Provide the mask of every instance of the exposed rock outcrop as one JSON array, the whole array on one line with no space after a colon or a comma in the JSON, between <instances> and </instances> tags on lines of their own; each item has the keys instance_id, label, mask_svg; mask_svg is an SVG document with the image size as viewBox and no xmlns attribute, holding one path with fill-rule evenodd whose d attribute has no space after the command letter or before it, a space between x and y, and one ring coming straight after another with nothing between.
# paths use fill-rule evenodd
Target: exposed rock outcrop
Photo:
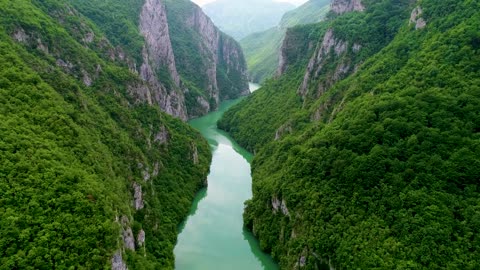
<instances>
[{"instance_id":1,"label":"exposed rock outcrop","mask_svg":"<svg viewBox=\"0 0 480 270\"><path fill-rule=\"evenodd\" d=\"M165 66L169 72L170 78L178 87L180 83L180 78L177 71L175 61L173 50L170 38L169 28L165 6L161 0L146 0L142 9L140 17L140 30L145 39L148 53L148 59L155 70Z\"/></svg>"},{"instance_id":2,"label":"exposed rock outcrop","mask_svg":"<svg viewBox=\"0 0 480 270\"><path fill-rule=\"evenodd\" d=\"M415 24L415 29L417 30L422 29L426 27L427 23L421 16L422 16L423 12L422 8L419 6L412 11L410 19L410 24Z\"/></svg>"},{"instance_id":3,"label":"exposed rock outcrop","mask_svg":"<svg viewBox=\"0 0 480 270\"><path fill-rule=\"evenodd\" d=\"M137 245L140 247L144 246L145 244L146 235L145 237L145 232L142 228L138 234L137 239Z\"/></svg>"},{"instance_id":4,"label":"exposed rock outcrop","mask_svg":"<svg viewBox=\"0 0 480 270\"><path fill-rule=\"evenodd\" d=\"M205 68L203 72L207 79L207 92L210 98L212 98L218 103L220 99L217 78L218 52L219 50L218 45L220 36L219 32L211 20L203 12L199 7L194 7L186 18L185 23L189 28L194 30L201 37L201 41L198 45L202 53L208 60L208 62L204 62Z\"/></svg>"},{"instance_id":5,"label":"exposed rock outcrop","mask_svg":"<svg viewBox=\"0 0 480 270\"><path fill-rule=\"evenodd\" d=\"M159 105L161 109L169 114L184 120L188 119L184 96L180 89L180 77L177 71L169 31L165 6L161 0L146 0L142 9L140 16L140 31L145 39L145 46L143 52L143 62L140 69L140 75L143 80L149 83L149 87L142 86L140 87L129 87L130 92L143 101L153 104ZM168 77L161 77L159 82L160 73L163 68L167 70Z\"/></svg>"},{"instance_id":6,"label":"exposed rock outcrop","mask_svg":"<svg viewBox=\"0 0 480 270\"><path fill-rule=\"evenodd\" d=\"M134 251L135 249L135 240L133 234L133 232L130 226L130 222L128 217L124 216L123 215L121 219L122 231L122 235L121 233L123 240L124 248L127 249Z\"/></svg>"},{"instance_id":7,"label":"exposed rock outcrop","mask_svg":"<svg viewBox=\"0 0 480 270\"><path fill-rule=\"evenodd\" d=\"M154 166L154 171L153 169L152 175L153 177L157 177L159 174L160 167L159 166L159 162L156 162Z\"/></svg>"},{"instance_id":8,"label":"exposed rock outcrop","mask_svg":"<svg viewBox=\"0 0 480 270\"><path fill-rule=\"evenodd\" d=\"M95 36L94 32L91 31L87 33L83 39L84 42L87 43L92 43L94 40Z\"/></svg>"},{"instance_id":9,"label":"exposed rock outcrop","mask_svg":"<svg viewBox=\"0 0 480 270\"><path fill-rule=\"evenodd\" d=\"M118 250L114 255L112 258L111 262L112 264L112 270L128 270L128 268L122 257L122 254L120 250Z\"/></svg>"},{"instance_id":10,"label":"exposed rock outcrop","mask_svg":"<svg viewBox=\"0 0 480 270\"><path fill-rule=\"evenodd\" d=\"M197 165L199 162L199 157L198 150L197 146L193 143L192 144L192 158L193 164Z\"/></svg>"},{"instance_id":11,"label":"exposed rock outcrop","mask_svg":"<svg viewBox=\"0 0 480 270\"><path fill-rule=\"evenodd\" d=\"M29 37L26 33L23 28L17 28L14 32L12 36L17 42L26 43L28 41Z\"/></svg>"},{"instance_id":12,"label":"exposed rock outcrop","mask_svg":"<svg viewBox=\"0 0 480 270\"><path fill-rule=\"evenodd\" d=\"M154 142L158 143L163 144L167 143L169 140L169 136L170 136L168 132L165 127L166 126L161 126L160 129L155 136L154 141Z\"/></svg>"},{"instance_id":13,"label":"exposed rock outcrop","mask_svg":"<svg viewBox=\"0 0 480 270\"><path fill-rule=\"evenodd\" d=\"M272 200L272 204L273 212L276 213L280 211L281 211L282 214L286 216L290 216L289 210L287 207L286 202L283 198L283 200L279 200L278 197L273 197Z\"/></svg>"},{"instance_id":14,"label":"exposed rock outcrop","mask_svg":"<svg viewBox=\"0 0 480 270\"><path fill-rule=\"evenodd\" d=\"M134 206L136 210L140 210L144 208L144 204L142 188L141 185L140 185L135 182L133 185L134 189Z\"/></svg>"},{"instance_id":15,"label":"exposed rock outcrop","mask_svg":"<svg viewBox=\"0 0 480 270\"><path fill-rule=\"evenodd\" d=\"M192 5L183 9L184 18L178 18L174 16L170 16L168 20L199 38L193 38L186 43L174 38L174 51L178 48L183 48L187 50L192 47L196 49L198 54L202 56L200 61L192 62L191 57L177 57L176 60L179 66L183 67L188 66L189 68L178 70L183 77L192 78L192 82L199 88L205 91L205 95L200 97L196 97L192 99L196 103L197 109L189 114L194 117L205 111L216 109L221 100L230 99L249 94L246 64L243 53L239 44L232 38L224 34L217 28L209 17L205 15L201 8L192 3L184 5ZM172 33L172 35L181 35L178 33Z\"/></svg>"},{"instance_id":16,"label":"exposed rock outcrop","mask_svg":"<svg viewBox=\"0 0 480 270\"><path fill-rule=\"evenodd\" d=\"M354 53L358 53L361 48L361 44L349 44L345 41L335 37L333 29L329 29L324 36L322 41L309 61L305 75L302 83L298 90L298 93L305 98L310 90L312 80L315 80L321 76L324 72L324 67L331 59L341 59L341 56L347 52L349 46L351 46ZM333 74L329 74L326 79L320 82L317 87L315 95L317 97L321 95L325 92L336 82L342 79L351 72L352 68L348 60L341 60L336 63L336 68Z\"/></svg>"},{"instance_id":17,"label":"exposed rock outcrop","mask_svg":"<svg viewBox=\"0 0 480 270\"><path fill-rule=\"evenodd\" d=\"M291 122L288 122L280 127L276 132L275 136L275 140L280 140L284 135L292 133L293 130Z\"/></svg>"},{"instance_id":18,"label":"exposed rock outcrop","mask_svg":"<svg viewBox=\"0 0 480 270\"><path fill-rule=\"evenodd\" d=\"M361 2L361 0L333 0L331 4L331 11L337 14L342 14L347 12L358 11L363 11L366 9L365 8Z\"/></svg>"},{"instance_id":19,"label":"exposed rock outcrop","mask_svg":"<svg viewBox=\"0 0 480 270\"><path fill-rule=\"evenodd\" d=\"M128 228L123 231L123 236L124 244L125 248L134 251L135 249L135 243L132 230L131 228Z\"/></svg>"},{"instance_id":20,"label":"exposed rock outcrop","mask_svg":"<svg viewBox=\"0 0 480 270\"><path fill-rule=\"evenodd\" d=\"M287 29L280 51L278 68L276 74L276 78L286 73L289 67L295 65L297 60L299 60L299 56L308 55L311 50L315 48L316 43L312 42L304 42L308 37L301 31L295 31L295 29Z\"/></svg>"}]
</instances>

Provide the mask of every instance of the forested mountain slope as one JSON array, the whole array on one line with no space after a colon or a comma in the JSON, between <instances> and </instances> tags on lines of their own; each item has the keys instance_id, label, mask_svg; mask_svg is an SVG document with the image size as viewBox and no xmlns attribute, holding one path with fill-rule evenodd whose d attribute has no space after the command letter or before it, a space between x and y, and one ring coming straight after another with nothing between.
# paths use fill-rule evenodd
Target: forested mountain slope
<instances>
[{"instance_id":1,"label":"forested mountain slope","mask_svg":"<svg viewBox=\"0 0 480 270\"><path fill-rule=\"evenodd\" d=\"M289 35L311 36L299 51L292 49L302 44L284 43L282 77L271 81L225 115L219 126L229 131L240 143L257 152L253 164L254 198L248 202L244 218L247 225L260 239L262 248L272 253L284 268L318 269L324 267L336 269L478 269L480 248L480 178L480 42L478 1L400 1L334 0L328 21L313 27L296 27Z\"/></svg>"},{"instance_id":2,"label":"forested mountain slope","mask_svg":"<svg viewBox=\"0 0 480 270\"><path fill-rule=\"evenodd\" d=\"M82 0L68 0L79 11L93 21L107 36L114 46L122 46L119 52L110 52L110 58L125 58L129 68L158 89L161 95L142 89L133 88L132 91L140 100L158 104L164 111L183 119L198 117L216 109L220 101L249 94L245 62L242 50L238 44L219 30L197 5L187 0L170 1L152 0L122 0L118 1ZM124 53L130 53L128 58Z\"/></svg>"},{"instance_id":3,"label":"forested mountain slope","mask_svg":"<svg viewBox=\"0 0 480 270\"><path fill-rule=\"evenodd\" d=\"M249 94L246 62L240 45L232 38L219 30L197 5L188 0L166 0L166 5L172 44L178 69L187 89L186 97L187 107L196 104L203 105L195 110L192 109L190 115L199 116L216 109L221 101L240 97Z\"/></svg>"},{"instance_id":4,"label":"forested mountain slope","mask_svg":"<svg viewBox=\"0 0 480 270\"><path fill-rule=\"evenodd\" d=\"M277 71L282 43L286 34L287 28L299 25L320 22L328 12L330 7L330 0L310 0L299 7L286 13L282 18L278 25L267 30L251 34L239 41L244 51L247 60L249 77L251 81L255 82L262 83L267 79L273 77Z\"/></svg>"},{"instance_id":5,"label":"forested mountain slope","mask_svg":"<svg viewBox=\"0 0 480 270\"><path fill-rule=\"evenodd\" d=\"M173 269L173 248L177 235L177 226L185 217L196 191L205 184L211 156L207 142L199 134L178 118L186 119L192 107L186 106L185 80L173 59L174 48L169 45L165 5L159 1L119 1L1 0L0 6L0 150L0 269L127 269ZM151 12L148 20L141 20L141 14ZM158 22L151 28L151 22Z\"/></svg>"},{"instance_id":6,"label":"forested mountain slope","mask_svg":"<svg viewBox=\"0 0 480 270\"><path fill-rule=\"evenodd\" d=\"M295 8L295 6L289 3L271 0L244 0L240 1L222 0L216 0L203 6L202 8L205 12L221 30L238 40L240 40L250 34L266 30L277 25L281 18L286 12Z\"/></svg>"},{"instance_id":7,"label":"forested mountain slope","mask_svg":"<svg viewBox=\"0 0 480 270\"><path fill-rule=\"evenodd\" d=\"M286 28L298 25L314 23L321 21L329 10L330 6L330 0L310 0L295 9L284 14L281 21L279 25L282 28Z\"/></svg>"}]
</instances>

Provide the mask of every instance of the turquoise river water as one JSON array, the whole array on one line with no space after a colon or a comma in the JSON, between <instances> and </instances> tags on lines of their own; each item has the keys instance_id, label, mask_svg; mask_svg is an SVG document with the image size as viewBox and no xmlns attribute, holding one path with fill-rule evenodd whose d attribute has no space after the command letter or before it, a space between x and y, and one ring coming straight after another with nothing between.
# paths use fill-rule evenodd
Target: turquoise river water
<instances>
[{"instance_id":1,"label":"turquoise river water","mask_svg":"<svg viewBox=\"0 0 480 270\"><path fill-rule=\"evenodd\" d=\"M261 269L270 270L279 269L271 257L261 251L257 241L243 226L242 214L244 207L244 202L252 197L250 168L251 154L239 146L226 134L216 128L217 121L226 110L241 100L237 100L224 102L218 110L198 119L190 121L191 125L202 133L212 148L213 158L208 179L208 188L201 190L195 199L188 217L181 226L177 244L174 250L176 258L175 266L177 270L252 270ZM250 85L251 91L257 90L257 85Z\"/></svg>"}]
</instances>

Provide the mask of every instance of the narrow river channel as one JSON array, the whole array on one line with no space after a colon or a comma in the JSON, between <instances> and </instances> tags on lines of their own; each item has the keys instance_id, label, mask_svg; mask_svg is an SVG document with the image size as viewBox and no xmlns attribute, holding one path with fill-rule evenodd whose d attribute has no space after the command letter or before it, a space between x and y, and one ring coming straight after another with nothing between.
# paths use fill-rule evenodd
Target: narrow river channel
<instances>
[{"instance_id":1,"label":"narrow river channel","mask_svg":"<svg viewBox=\"0 0 480 270\"><path fill-rule=\"evenodd\" d=\"M189 216L181 226L177 244L174 251L176 258L175 266L177 270L248 270L263 269L270 270L278 268L274 261L266 254L261 251L257 242L253 235L244 229L242 215L245 201L252 197L250 168L251 154L239 146L226 134L216 128L216 123L226 110L241 100L237 100L224 102L217 111L190 122L193 127L200 131L210 144L213 154L213 158L208 179L208 188L199 192L192 206ZM250 85L252 91L259 87Z\"/></svg>"}]
</instances>

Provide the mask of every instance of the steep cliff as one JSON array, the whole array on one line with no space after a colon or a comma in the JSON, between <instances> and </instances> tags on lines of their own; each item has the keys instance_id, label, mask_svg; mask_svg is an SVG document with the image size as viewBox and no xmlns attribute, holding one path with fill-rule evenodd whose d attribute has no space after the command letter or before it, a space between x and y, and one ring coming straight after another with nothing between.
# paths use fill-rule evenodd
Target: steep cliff
<instances>
[{"instance_id":1,"label":"steep cliff","mask_svg":"<svg viewBox=\"0 0 480 270\"><path fill-rule=\"evenodd\" d=\"M246 75L246 66L243 54L238 44L222 33L202 11L199 7L187 0L178 1L150 0L143 1L137 0L107 1L91 0L86 2L77 0L69 0L79 10L96 23L106 34L120 53L117 60L126 62L132 72L137 73L147 84L146 86L130 85L130 91L138 101L157 105L166 112L181 119L186 119L203 115L217 107L220 101L248 94L248 81ZM97 12L94 7L100 7L111 12Z\"/></svg>"},{"instance_id":2,"label":"steep cliff","mask_svg":"<svg viewBox=\"0 0 480 270\"><path fill-rule=\"evenodd\" d=\"M312 23L316 23L322 20L327 14L330 8L330 0L310 0L299 7L285 14L277 26L262 32L252 34L239 41L245 53L248 66L249 77L251 81L262 83L266 80L274 76L279 67L279 61L281 66L283 62L281 51L282 44L286 35L287 29L294 26ZM290 36L290 41L293 39Z\"/></svg>"},{"instance_id":3,"label":"steep cliff","mask_svg":"<svg viewBox=\"0 0 480 270\"><path fill-rule=\"evenodd\" d=\"M306 101L310 98L314 100L321 96L330 87L356 70L361 62L357 57L361 54L362 47L370 45L372 41L366 41L370 44L360 44L361 37L361 33L343 33L343 38L337 37L334 32L334 28L339 24L335 22L331 26L325 33L323 39L317 43L315 51L309 60L303 80L298 90L299 95ZM344 0L340 1L333 1L331 4L331 12L338 15L349 12L361 12L365 9L360 0L353 1ZM277 75L283 75L289 65L295 65L295 60L290 60L287 56L292 46L289 41L295 38L287 36L281 48L281 55L279 67ZM378 44L378 48L381 48L383 41L382 44ZM364 23L365 28L369 23ZM378 43L378 39L373 42ZM374 53L370 51L368 54Z\"/></svg>"},{"instance_id":4,"label":"steep cliff","mask_svg":"<svg viewBox=\"0 0 480 270\"><path fill-rule=\"evenodd\" d=\"M142 52L143 60L139 72L142 79L149 83L153 90L147 92L147 96L142 96L142 89L136 89L138 94L151 104L153 99L163 110L170 114L186 120L188 118L183 93L180 89L180 77L177 71L170 35L165 6L160 0L146 0L142 8L140 16L140 32L146 41ZM163 84L158 80L162 80Z\"/></svg>"},{"instance_id":5,"label":"steep cliff","mask_svg":"<svg viewBox=\"0 0 480 270\"><path fill-rule=\"evenodd\" d=\"M359 11L353 10L339 15L332 11L328 15L324 23L292 27L287 32L282 45L277 74L281 78L266 82L264 86L265 91L256 94L248 100L262 100L263 102L244 102L245 106L240 110L242 104L233 108L225 114L224 120L220 122L220 126L228 130L232 127L232 135L244 146L253 151L275 138L276 131L301 107L307 109L334 85L351 75L356 73L359 67L370 57L386 46L395 36L402 23L402 18L408 18L410 13L405 2L391 3L387 1L376 2L370 1L368 6L371 10ZM265 124L263 130L255 129L255 122L246 120L253 115ZM343 1L334 1L330 4L347 10L351 5ZM384 12L374 15L374 10L383 10L390 9L388 13ZM321 117L321 107L318 112L312 117L316 118ZM334 101L324 104L327 108ZM260 105L264 102L270 106Z\"/></svg>"},{"instance_id":6,"label":"steep cliff","mask_svg":"<svg viewBox=\"0 0 480 270\"><path fill-rule=\"evenodd\" d=\"M211 156L207 142L194 130L177 118L186 119L187 108L182 103L183 96L181 80L177 72L169 40L164 8L159 1L28 1L0 1L0 134L0 188L2 192L0 204L0 269L174 269L173 249L177 234L176 229L187 213L196 191L205 184Z\"/></svg>"},{"instance_id":7,"label":"steep cliff","mask_svg":"<svg viewBox=\"0 0 480 270\"><path fill-rule=\"evenodd\" d=\"M198 6L187 0L166 0L167 9L172 40L177 63L182 78L185 82L187 104L189 104L191 116L200 116L211 110L216 109L220 101L235 98L249 93L246 72L246 65L242 51L237 42L220 31Z\"/></svg>"},{"instance_id":8,"label":"steep cliff","mask_svg":"<svg viewBox=\"0 0 480 270\"><path fill-rule=\"evenodd\" d=\"M364 11L365 8L363 4L362 5L362 0L333 0L331 4L331 8L332 12L337 14L341 14L354 11Z\"/></svg>"},{"instance_id":9,"label":"steep cliff","mask_svg":"<svg viewBox=\"0 0 480 270\"><path fill-rule=\"evenodd\" d=\"M261 246L279 260L284 269L477 269L480 243L478 223L480 195L479 189L480 139L480 93L479 82L480 44L478 2L452 0L439 2L434 0L412 1L334 1L327 21L314 26L293 28L284 46L284 66L281 77L267 83L244 101L227 112L219 125L229 131L235 139L257 153L252 165L253 177L253 199L247 203L244 219L246 224L260 240ZM296 55L293 48L298 46L302 55Z\"/></svg>"}]
</instances>

